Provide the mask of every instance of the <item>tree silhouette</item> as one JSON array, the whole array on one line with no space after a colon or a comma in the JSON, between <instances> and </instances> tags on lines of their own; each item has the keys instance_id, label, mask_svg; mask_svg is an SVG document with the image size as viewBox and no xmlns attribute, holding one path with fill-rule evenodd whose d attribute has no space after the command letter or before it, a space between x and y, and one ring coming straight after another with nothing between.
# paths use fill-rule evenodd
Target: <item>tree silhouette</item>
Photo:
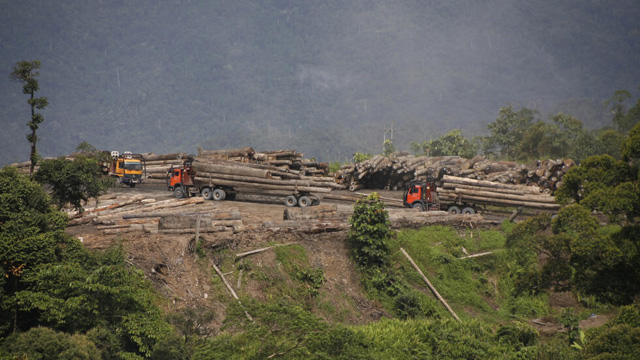
<instances>
[{"instance_id":1,"label":"tree silhouette","mask_svg":"<svg viewBox=\"0 0 640 360\"><path fill-rule=\"evenodd\" d=\"M35 97L35 93L39 90L39 84L37 78L39 75L39 70L41 63L38 59L33 61L19 61L14 67L10 77L22 83L23 83L23 93L31 96L27 102L31 107L31 119L26 125L31 129L31 133L26 136L31 146L30 159L31 163L30 168L30 175L33 176L33 171L38 159L37 148L37 136L36 132L39 127L39 124L43 122L44 118L41 114L36 112L36 109L41 110L48 105L48 101L46 97Z\"/></svg>"}]
</instances>

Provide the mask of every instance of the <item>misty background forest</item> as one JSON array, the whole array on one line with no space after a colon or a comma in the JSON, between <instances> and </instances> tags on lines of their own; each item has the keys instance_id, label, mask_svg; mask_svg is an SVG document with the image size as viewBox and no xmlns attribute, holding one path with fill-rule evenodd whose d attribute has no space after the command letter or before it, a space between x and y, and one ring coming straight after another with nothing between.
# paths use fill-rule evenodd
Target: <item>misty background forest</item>
<instances>
[{"instance_id":1,"label":"misty background forest","mask_svg":"<svg viewBox=\"0 0 640 360\"><path fill-rule=\"evenodd\" d=\"M0 79L0 165L28 159L29 147L25 137L30 113L20 84L8 78L16 61L40 59L40 95L48 98L50 104L42 113L45 119L39 130L38 152L43 156L69 155L82 140L102 149L141 152L195 152L197 147L216 149L249 146L259 149L292 148L323 161L345 161L356 151L379 153L393 123L395 146L400 150L408 150L410 141L421 142L459 127L466 136L487 134L487 125L497 118L501 107L510 105L538 110L543 120L560 111L577 117L590 129L611 125L611 112L602 104L618 90L627 89L637 96L640 79L640 8L635 0L604 1L415 1L406 0L372 1L110 1L22 1L0 0L0 73L4 74Z\"/></svg>"}]
</instances>

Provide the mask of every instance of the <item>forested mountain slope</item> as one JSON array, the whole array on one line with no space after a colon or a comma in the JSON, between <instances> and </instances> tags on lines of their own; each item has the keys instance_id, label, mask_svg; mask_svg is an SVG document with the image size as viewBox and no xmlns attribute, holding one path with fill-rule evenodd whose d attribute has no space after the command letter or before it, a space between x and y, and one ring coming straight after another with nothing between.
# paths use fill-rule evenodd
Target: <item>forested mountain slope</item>
<instances>
[{"instance_id":1,"label":"forested mountain slope","mask_svg":"<svg viewBox=\"0 0 640 360\"><path fill-rule=\"evenodd\" d=\"M43 112L45 120L40 129L39 153L46 156L68 154L83 140L103 149L166 152L175 151L196 152L196 147L221 148L251 146L257 149L294 148L325 161L349 158L354 151L380 152L384 131L394 121L396 144L405 149L410 141L421 141L459 126L467 134L477 134L497 117L499 107L512 103L551 113L562 111L575 115L592 128L609 124L610 117L601 105L617 89L635 90L640 82L640 35L638 21L640 8L635 1L514 2L501 0L432 2L403 0L389 1L170 1L0 1L0 74L0 125L0 165L28 159L27 124L30 114L20 85L7 78L17 60L41 60L39 96L47 96L50 104Z\"/></svg>"}]
</instances>

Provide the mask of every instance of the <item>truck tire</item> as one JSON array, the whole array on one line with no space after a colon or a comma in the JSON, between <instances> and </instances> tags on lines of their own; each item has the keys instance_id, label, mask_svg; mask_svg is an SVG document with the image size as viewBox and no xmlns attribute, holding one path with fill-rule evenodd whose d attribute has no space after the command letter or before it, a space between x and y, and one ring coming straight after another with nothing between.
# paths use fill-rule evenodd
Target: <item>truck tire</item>
<instances>
[{"instance_id":1,"label":"truck tire","mask_svg":"<svg viewBox=\"0 0 640 360\"><path fill-rule=\"evenodd\" d=\"M470 207L464 207L462 210L462 214L468 215L472 215L476 213L474 209Z\"/></svg>"},{"instance_id":2,"label":"truck tire","mask_svg":"<svg viewBox=\"0 0 640 360\"><path fill-rule=\"evenodd\" d=\"M178 186L174 188L174 194L175 198L180 199L184 198L184 191L181 186Z\"/></svg>"},{"instance_id":3,"label":"truck tire","mask_svg":"<svg viewBox=\"0 0 640 360\"><path fill-rule=\"evenodd\" d=\"M285 198L284 202L287 207L292 207L296 206L298 202L294 195L290 195Z\"/></svg>"},{"instance_id":4,"label":"truck tire","mask_svg":"<svg viewBox=\"0 0 640 360\"><path fill-rule=\"evenodd\" d=\"M225 199L226 198L226 194L224 190L222 189L217 189L213 190L213 200L217 201L221 201Z\"/></svg>"},{"instance_id":5,"label":"truck tire","mask_svg":"<svg viewBox=\"0 0 640 360\"><path fill-rule=\"evenodd\" d=\"M225 200L235 200L236 198L236 193L231 193L227 192L226 195Z\"/></svg>"},{"instance_id":6,"label":"truck tire","mask_svg":"<svg viewBox=\"0 0 640 360\"><path fill-rule=\"evenodd\" d=\"M213 192L212 192L211 188L206 187L201 190L201 196L206 200L212 200L213 196Z\"/></svg>"},{"instance_id":7,"label":"truck tire","mask_svg":"<svg viewBox=\"0 0 640 360\"><path fill-rule=\"evenodd\" d=\"M414 209L418 209L420 211L424 211L425 209L423 205L424 204L422 204L418 202L417 202L412 205L413 210Z\"/></svg>"},{"instance_id":8,"label":"truck tire","mask_svg":"<svg viewBox=\"0 0 640 360\"><path fill-rule=\"evenodd\" d=\"M452 206L448 208L447 212L450 214L455 215L460 214L460 209L456 206Z\"/></svg>"},{"instance_id":9,"label":"truck tire","mask_svg":"<svg viewBox=\"0 0 640 360\"><path fill-rule=\"evenodd\" d=\"M301 196L298 200L298 205L301 207L306 207L311 206L312 202L310 198L306 196Z\"/></svg>"}]
</instances>

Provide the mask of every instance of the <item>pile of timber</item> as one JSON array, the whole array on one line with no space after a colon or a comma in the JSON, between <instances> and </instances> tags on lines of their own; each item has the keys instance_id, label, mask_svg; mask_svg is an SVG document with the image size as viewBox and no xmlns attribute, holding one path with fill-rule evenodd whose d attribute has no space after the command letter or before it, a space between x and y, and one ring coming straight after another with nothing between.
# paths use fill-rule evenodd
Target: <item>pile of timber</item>
<instances>
[{"instance_id":1,"label":"pile of timber","mask_svg":"<svg viewBox=\"0 0 640 360\"><path fill-rule=\"evenodd\" d=\"M157 233L195 233L197 228L202 233L220 232L235 233L245 230L240 212L236 209L219 209L215 203L207 202L201 197L197 197L186 199L170 199L158 201L152 198L146 198L142 195L126 196L107 195L99 198L97 202L92 202L83 213L75 213L70 216L69 226L75 226L85 224L93 224L105 234L116 234L136 232Z\"/></svg>"},{"instance_id":2,"label":"pile of timber","mask_svg":"<svg viewBox=\"0 0 640 360\"><path fill-rule=\"evenodd\" d=\"M440 187L437 192L441 202L450 203L472 203L478 205L490 205L523 207L540 210L546 210L557 211L560 207L555 201L554 197L540 191L540 189L536 186L517 185L444 175L442 179Z\"/></svg>"},{"instance_id":3,"label":"pile of timber","mask_svg":"<svg viewBox=\"0 0 640 360\"><path fill-rule=\"evenodd\" d=\"M144 153L142 156L144 161L145 169L143 176L145 177L144 182L154 184L165 184L168 172L171 167L178 167L182 165L188 154L182 153L159 154L149 153Z\"/></svg>"},{"instance_id":4,"label":"pile of timber","mask_svg":"<svg viewBox=\"0 0 640 360\"><path fill-rule=\"evenodd\" d=\"M387 157L378 155L360 163L344 165L333 175L336 183L343 184L353 191L363 188L393 190L404 189L413 180L425 180L429 177L440 179L445 175L509 184L534 185L546 192L551 193L561 186L563 176L575 163L570 159L537 161L531 164L520 164L515 162L495 161L488 160L481 156L477 156L471 159L467 159L456 156L440 156L436 157L418 156L397 153Z\"/></svg>"},{"instance_id":5,"label":"pile of timber","mask_svg":"<svg viewBox=\"0 0 640 360\"><path fill-rule=\"evenodd\" d=\"M332 189L341 187L330 178L325 178L296 174L276 166L260 164L239 162L226 160L197 157L192 163L193 168L196 174L195 179L199 182L232 187L239 192L278 195L287 195L296 191L320 194L330 193Z\"/></svg>"},{"instance_id":6,"label":"pile of timber","mask_svg":"<svg viewBox=\"0 0 640 360\"><path fill-rule=\"evenodd\" d=\"M320 163L313 159L303 159L303 154L299 153L295 150L280 150L256 152L255 150L249 147L244 148L216 150L206 150L198 149L198 157L209 159L233 161L247 163L269 165L279 168L280 171L289 172L293 174L305 176L324 176L329 174L329 163Z\"/></svg>"}]
</instances>

